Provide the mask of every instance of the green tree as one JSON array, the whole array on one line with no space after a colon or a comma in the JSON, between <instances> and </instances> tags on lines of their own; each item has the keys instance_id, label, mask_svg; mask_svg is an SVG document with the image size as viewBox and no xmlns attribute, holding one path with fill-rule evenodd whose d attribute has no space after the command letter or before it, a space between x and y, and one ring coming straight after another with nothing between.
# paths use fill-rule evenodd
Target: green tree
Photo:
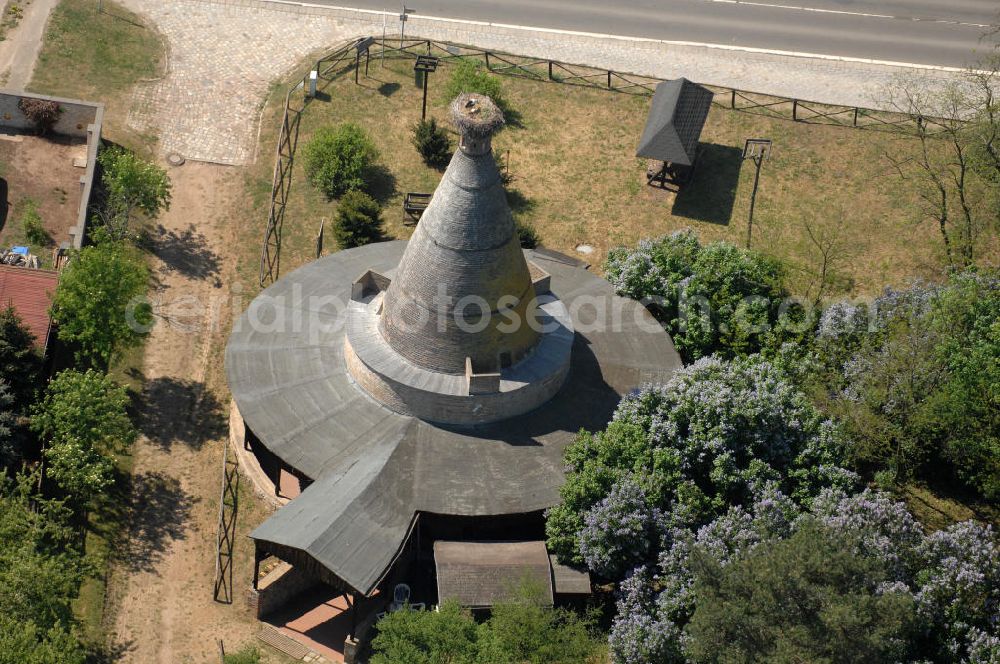
<instances>
[{"instance_id":1,"label":"green tree","mask_svg":"<svg viewBox=\"0 0 1000 664\"><path fill-rule=\"evenodd\" d=\"M93 370L82 372L67 370L60 373L49 383L43 400L34 408L31 427L46 443L44 454L47 461L47 474L78 503L90 504L113 480L114 454L125 450L136 439L137 433L128 416L129 397L126 388L118 385L107 375Z\"/></svg>"},{"instance_id":2,"label":"green tree","mask_svg":"<svg viewBox=\"0 0 1000 664\"><path fill-rule=\"evenodd\" d=\"M814 350L823 369L819 396L828 411L843 423L852 441L849 454L860 471L879 474L880 481L901 485L915 477L935 483L962 482L990 501L1000 496L1000 323L1000 274L993 270L952 274L946 285L929 287L917 283L905 290L888 290L867 309L841 304L831 306L824 313Z\"/></svg>"},{"instance_id":3,"label":"green tree","mask_svg":"<svg viewBox=\"0 0 1000 664\"><path fill-rule=\"evenodd\" d=\"M438 611L397 611L386 615L377 625L378 632L372 642L374 653L371 664L396 664L403 662L410 664L472 664L476 662L477 626L471 615L461 609L457 602L447 601L442 603Z\"/></svg>"},{"instance_id":4,"label":"green tree","mask_svg":"<svg viewBox=\"0 0 1000 664\"><path fill-rule=\"evenodd\" d=\"M934 432L941 442L941 455L953 465L959 478L989 500L1000 500L1000 275L993 272L981 274L972 273L953 276L949 285L935 302L928 323L941 340L935 350L935 356L947 369L947 378L927 402L928 420L934 423Z\"/></svg>"},{"instance_id":5,"label":"green tree","mask_svg":"<svg viewBox=\"0 0 1000 664\"><path fill-rule=\"evenodd\" d=\"M445 88L445 95L449 101L464 93L478 93L489 97L504 114L509 114L511 110L505 96L502 83L498 77L488 71L483 63L473 59L459 59L452 70Z\"/></svg>"},{"instance_id":6,"label":"green tree","mask_svg":"<svg viewBox=\"0 0 1000 664\"><path fill-rule=\"evenodd\" d=\"M344 123L334 127L323 127L318 130L303 149L305 171L311 183L330 198L337 198L351 190L364 190L366 186L366 179L372 166L378 158L378 152L373 142L362 128L352 123Z\"/></svg>"},{"instance_id":7,"label":"green tree","mask_svg":"<svg viewBox=\"0 0 1000 664\"><path fill-rule=\"evenodd\" d=\"M23 412L34 400L41 368L41 357L35 346L36 340L12 306L8 305L4 308L0 308L0 375L9 384L13 398L11 408L16 413Z\"/></svg>"},{"instance_id":8,"label":"green tree","mask_svg":"<svg viewBox=\"0 0 1000 664\"><path fill-rule=\"evenodd\" d=\"M13 467L22 456L22 447L17 438L17 418L12 409L14 398L9 385L0 377L0 473Z\"/></svg>"},{"instance_id":9,"label":"green tree","mask_svg":"<svg viewBox=\"0 0 1000 664\"><path fill-rule=\"evenodd\" d=\"M71 634L73 619L71 604L78 591L85 570L77 533L69 524L70 512L61 502L42 498L32 493L38 476L20 475L14 481L0 475L0 664L80 664L84 661L82 649Z\"/></svg>"},{"instance_id":10,"label":"green tree","mask_svg":"<svg viewBox=\"0 0 1000 664\"><path fill-rule=\"evenodd\" d=\"M438 611L399 611L386 615L377 625L378 633L372 643L375 653L371 664L507 664L511 663L552 664L587 662L604 647L591 634L589 621L566 609L556 609L543 603L541 586L525 579L515 587L512 599L494 605L490 619L478 625L470 614L453 601L445 601Z\"/></svg>"},{"instance_id":11,"label":"green tree","mask_svg":"<svg viewBox=\"0 0 1000 664\"><path fill-rule=\"evenodd\" d=\"M912 638L917 619L914 599L908 592L879 591L879 585L890 579L878 561L858 554L856 543L815 523L805 524L786 540L766 542L726 566L707 555L694 555L696 608L688 626L688 654L694 662L771 662L777 664L867 664L871 662L909 661Z\"/></svg>"},{"instance_id":12,"label":"green tree","mask_svg":"<svg viewBox=\"0 0 1000 664\"><path fill-rule=\"evenodd\" d=\"M704 523L734 507L752 503L755 489L773 481L798 504L806 504L826 486L852 487L856 477L842 468L843 442L836 428L824 420L811 401L771 363L758 357L728 361L710 356L676 372L667 384L648 386L623 398L605 432L581 432L564 454L568 472L560 491L561 502L548 511L546 526L549 548L564 561L582 564L587 556L580 549L583 529L594 530L586 539L610 549L638 550L655 562L658 542L642 545L631 531L605 521L616 512L606 502L614 499L613 487L628 479L638 485L647 504L643 511L676 511L693 523Z\"/></svg>"},{"instance_id":13,"label":"green tree","mask_svg":"<svg viewBox=\"0 0 1000 664\"><path fill-rule=\"evenodd\" d=\"M735 357L778 348L785 341L803 337L814 329L798 307L781 308L788 294L783 285L785 275L782 265L773 258L724 242L715 242L702 246L693 231L683 230L659 238L643 240L634 248L616 247L609 252L605 267L608 278L620 294L650 303L652 310L666 326L683 358L688 362L714 353Z\"/></svg>"},{"instance_id":14,"label":"green tree","mask_svg":"<svg viewBox=\"0 0 1000 664\"><path fill-rule=\"evenodd\" d=\"M94 246L86 247L75 255L63 272L53 298L52 315L58 327L58 336L60 340L74 345L76 358L79 362L106 369L119 353L140 343L146 327L153 321L149 305L141 301L147 291L149 276L148 269L134 251L118 243L104 243Z\"/></svg>"},{"instance_id":15,"label":"green tree","mask_svg":"<svg viewBox=\"0 0 1000 664\"><path fill-rule=\"evenodd\" d=\"M477 662L484 664L507 664L512 662L538 664L573 664L589 661L602 648L592 634L588 622L572 611L562 608L554 608L544 603L542 586L526 578L519 586L513 599L495 605L488 621L480 626Z\"/></svg>"},{"instance_id":16,"label":"green tree","mask_svg":"<svg viewBox=\"0 0 1000 664\"><path fill-rule=\"evenodd\" d=\"M451 155L451 143L447 133L443 128L439 126L433 117L428 120L420 120L413 128L413 144L427 165L437 169L442 169L447 166Z\"/></svg>"},{"instance_id":17,"label":"green tree","mask_svg":"<svg viewBox=\"0 0 1000 664\"><path fill-rule=\"evenodd\" d=\"M155 218L161 210L169 209L171 194L171 183L166 171L153 163L144 160L134 153L118 146L112 146L101 151L98 158L102 171L101 179L105 192L105 199L101 217L106 231L111 239L120 240L128 236L130 223L138 212L149 218Z\"/></svg>"},{"instance_id":18,"label":"green tree","mask_svg":"<svg viewBox=\"0 0 1000 664\"><path fill-rule=\"evenodd\" d=\"M344 194L339 202L333 228L333 235L342 249L366 245L381 240L383 236L383 223L380 206L372 197L362 191L352 190Z\"/></svg>"},{"instance_id":19,"label":"green tree","mask_svg":"<svg viewBox=\"0 0 1000 664\"><path fill-rule=\"evenodd\" d=\"M73 634L61 625L54 626L47 630L41 630L33 620L20 621L6 615L0 615L0 664L85 664L88 657L87 653Z\"/></svg>"}]
</instances>

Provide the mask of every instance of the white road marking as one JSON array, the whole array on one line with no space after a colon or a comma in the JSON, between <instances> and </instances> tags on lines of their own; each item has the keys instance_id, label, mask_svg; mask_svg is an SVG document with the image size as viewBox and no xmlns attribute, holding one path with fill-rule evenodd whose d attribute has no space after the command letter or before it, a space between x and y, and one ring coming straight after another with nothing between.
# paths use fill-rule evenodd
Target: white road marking
<instances>
[{"instance_id":1,"label":"white road marking","mask_svg":"<svg viewBox=\"0 0 1000 664\"><path fill-rule=\"evenodd\" d=\"M863 58L851 56L842 56L724 44L669 40L560 29L529 26L433 16L424 14L414 14L410 18L463 25L485 26L547 34L551 34L664 45L697 47L721 50L824 60L956 73L969 72L968 68ZM293 0L260 0L267 3L308 8L315 8L359 13L398 20L398 12L393 11L377 10L304 2Z\"/></svg>"},{"instance_id":2,"label":"white road marking","mask_svg":"<svg viewBox=\"0 0 1000 664\"><path fill-rule=\"evenodd\" d=\"M818 8L798 5L793 5L742 0L699 0L703 2L782 9L819 13L844 15L868 18L906 20L920 22L931 22L981 28L994 28L999 26L988 24L984 24L937 18L901 16L843 10Z\"/></svg>"}]
</instances>

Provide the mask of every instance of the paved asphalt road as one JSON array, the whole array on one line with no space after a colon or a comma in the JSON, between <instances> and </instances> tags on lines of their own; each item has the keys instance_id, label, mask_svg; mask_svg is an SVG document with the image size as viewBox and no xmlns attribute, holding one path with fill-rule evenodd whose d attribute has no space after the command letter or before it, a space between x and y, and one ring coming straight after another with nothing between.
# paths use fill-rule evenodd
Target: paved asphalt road
<instances>
[{"instance_id":1,"label":"paved asphalt road","mask_svg":"<svg viewBox=\"0 0 1000 664\"><path fill-rule=\"evenodd\" d=\"M932 65L963 66L974 64L980 54L989 49L980 41L983 35L1000 25L1000 0L617 0L405 0L418 14L547 28L748 47ZM398 0L307 0L327 4L398 12ZM398 20L389 23L389 31L398 33Z\"/></svg>"}]
</instances>

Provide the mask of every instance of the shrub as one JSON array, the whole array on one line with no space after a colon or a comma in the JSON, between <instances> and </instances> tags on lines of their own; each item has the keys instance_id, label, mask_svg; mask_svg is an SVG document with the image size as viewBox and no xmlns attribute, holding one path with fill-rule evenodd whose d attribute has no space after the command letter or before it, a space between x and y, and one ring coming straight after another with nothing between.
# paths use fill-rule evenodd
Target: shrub
<instances>
[{"instance_id":1,"label":"shrub","mask_svg":"<svg viewBox=\"0 0 1000 664\"><path fill-rule=\"evenodd\" d=\"M360 191L353 190L348 192L340 199L332 233L342 249L361 246L378 241L383 238L383 223L380 206L371 196Z\"/></svg>"},{"instance_id":2,"label":"shrub","mask_svg":"<svg viewBox=\"0 0 1000 664\"><path fill-rule=\"evenodd\" d=\"M438 126L435 119L421 120L413 127L413 144L427 165L438 169L443 168L447 165L451 155L451 143L446 131Z\"/></svg>"},{"instance_id":3,"label":"shrub","mask_svg":"<svg viewBox=\"0 0 1000 664\"><path fill-rule=\"evenodd\" d=\"M780 306L787 293L783 287L784 269L780 263L771 258L726 242L714 242L702 246L692 230L683 230L657 238L641 240L635 248L616 247L609 252L605 267L608 278L621 295L653 301L655 314L666 326L681 355L687 362L716 353L732 357L778 348L782 343L812 333L812 324L796 307L782 313Z\"/></svg>"},{"instance_id":4,"label":"shrub","mask_svg":"<svg viewBox=\"0 0 1000 664\"><path fill-rule=\"evenodd\" d=\"M506 114L510 110L503 93L503 89L500 79L488 71L483 64L475 60L467 59L458 60L456 65L452 71L445 89L447 97L451 100L463 93L478 93L490 97L497 106Z\"/></svg>"},{"instance_id":5,"label":"shrub","mask_svg":"<svg viewBox=\"0 0 1000 664\"><path fill-rule=\"evenodd\" d=\"M40 135L43 135L50 131L58 120L62 110L57 102L47 100L28 98L21 98L18 103L18 107L28 120L33 124Z\"/></svg>"},{"instance_id":6,"label":"shrub","mask_svg":"<svg viewBox=\"0 0 1000 664\"><path fill-rule=\"evenodd\" d=\"M480 624L453 600L444 601L437 611L399 611L388 614L377 623L377 633L372 642L373 651L372 664L394 664L404 662L411 664L507 664L514 662L529 664L565 664L604 660L594 658L602 649L591 634L591 622L564 608L554 608L543 603L543 586L524 578L514 590L514 597L493 606L491 617Z\"/></svg>"},{"instance_id":7,"label":"shrub","mask_svg":"<svg viewBox=\"0 0 1000 664\"><path fill-rule=\"evenodd\" d=\"M352 123L344 123L334 128L324 127L318 130L303 150L305 170L310 182L330 198L337 198L352 190L365 190L367 173L378 157L378 151L364 130Z\"/></svg>"},{"instance_id":8,"label":"shrub","mask_svg":"<svg viewBox=\"0 0 1000 664\"><path fill-rule=\"evenodd\" d=\"M515 217L515 230L518 236L519 241L521 248L534 249L540 244L540 239L536 229L531 223Z\"/></svg>"},{"instance_id":9,"label":"shrub","mask_svg":"<svg viewBox=\"0 0 1000 664\"><path fill-rule=\"evenodd\" d=\"M224 664L258 664L261 660L261 655L259 649L252 644L248 644L236 652L224 655Z\"/></svg>"},{"instance_id":10,"label":"shrub","mask_svg":"<svg viewBox=\"0 0 1000 664\"><path fill-rule=\"evenodd\" d=\"M45 230L36 206L34 202L29 200L24 203L24 209L21 218L22 229L25 237L29 243L33 245L44 246L50 242L51 238Z\"/></svg>"}]
</instances>

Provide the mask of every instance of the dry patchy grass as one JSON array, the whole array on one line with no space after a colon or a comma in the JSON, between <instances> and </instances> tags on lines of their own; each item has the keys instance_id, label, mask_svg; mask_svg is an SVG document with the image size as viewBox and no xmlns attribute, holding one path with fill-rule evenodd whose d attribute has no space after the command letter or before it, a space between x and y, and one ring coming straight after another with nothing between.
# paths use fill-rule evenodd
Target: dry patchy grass
<instances>
[{"instance_id":1,"label":"dry patchy grass","mask_svg":"<svg viewBox=\"0 0 1000 664\"><path fill-rule=\"evenodd\" d=\"M807 223L818 237L836 238L843 247L832 294L861 296L913 277L935 277L941 272L940 239L933 225L921 220L915 185L901 182L884 154L906 154L916 147L910 139L896 134L802 123L714 106L702 136L703 151L693 183L680 196L645 186L646 162L633 156L649 107L649 97L503 76L505 94L519 115L494 141L495 148L510 159L514 211L534 223L545 246L569 253L581 242L596 248L587 259L599 266L609 248L685 227L693 227L704 241L723 239L744 245L754 168L741 160L742 145L747 137L767 137L775 141L772 157L763 167L753 229L753 245L790 265L790 287L804 294L814 282L809 269L819 259L806 231ZM356 86L349 70L332 82L304 112L299 139L300 149L319 127L351 120L367 129L381 152L380 162L391 175L376 185L390 236L406 239L413 229L403 223L402 200L406 191L432 192L441 174L423 164L411 143L411 127L419 119L421 90L414 80L411 60L386 60L384 68L373 58L370 77ZM308 183L298 159L285 219L281 262L283 274L314 257L315 237L321 218L332 219L336 206ZM250 180L257 217L256 231L265 220L275 144L284 92L277 86L263 115L261 158ZM441 92L451 68L443 66L431 77L428 113L447 125L446 100ZM259 231L246 251L241 271L250 283L255 278L260 247Z\"/></svg>"},{"instance_id":2,"label":"dry patchy grass","mask_svg":"<svg viewBox=\"0 0 1000 664\"><path fill-rule=\"evenodd\" d=\"M137 135L127 128L126 121L131 102L131 92L136 82L160 76L166 59L166 43L153 28L145 24L140 17L109 0L103 1L103 11L99 12L97 0L61 0L50 18L29 90L49 95L103 102L106 108L104 134L112 140L133 147L149 147L156 138Z\"/></svg>"}]
</instances>

